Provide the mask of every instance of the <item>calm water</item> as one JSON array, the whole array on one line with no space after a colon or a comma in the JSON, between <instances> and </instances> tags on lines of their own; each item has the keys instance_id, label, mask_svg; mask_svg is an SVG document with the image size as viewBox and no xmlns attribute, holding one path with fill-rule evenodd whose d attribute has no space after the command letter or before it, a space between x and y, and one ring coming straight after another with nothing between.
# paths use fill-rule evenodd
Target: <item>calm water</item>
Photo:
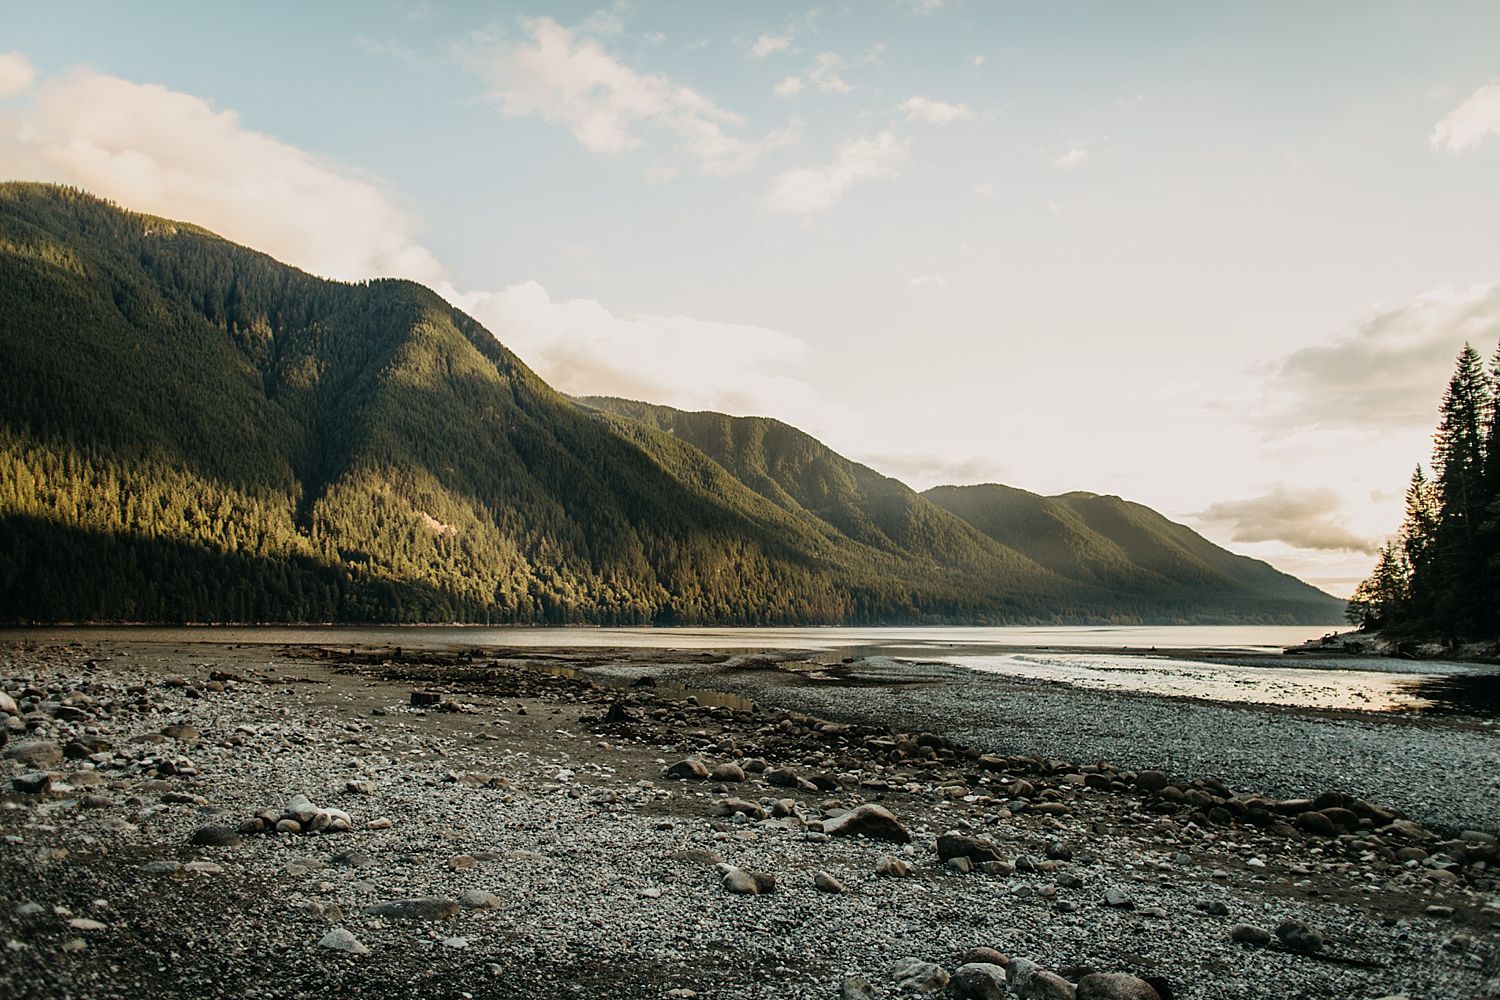
<instances>
[{"instance_id":1,"label":"calm water","mask_svg":"<svg viewBox=\"0 0 1500 1000\"><path fill-rule=\"evenodd\" d=\"M800 649L831 651L846 649L901 650L922 657L960 649L973 651L1037 646L1102 649L1211 649L1278 653L1282 648L1332 631L1334 626L1219 626L1038 627L788 628L494 628L478 626L334 626L196 627L123 626L0 630L0 636L56 636L65 633L77 638L130 638L152 641L214 641L240 643L390 644L413 648L460 645L531 647L600 647L773 650Z\"/></svg>"},{"instance_id":2,"label":"calm water","mask_svg":"<svg viewBox=\"0 0 1500 1000\"><path fill-rule=\"evenodd\" d=\"M465 626L156 627L128 626L4 630L0 637L41 641L117 639L176 642L201 641L246 644L392 645L409 649L466 646L490 648L655 648L689 650L808 650L822 660L876 656L952 664L988 674L1064 683L1094 689L1291 707L1388 711L1460 710L1468 714L1494 715L1493 691L1500 688L1500 674L1492 667L1433 661L1283 657L1280 650L1333 630L1314 626L922 628L500 628ZM1475 692L1492 700L1488 710L1474 696Z\"/></svg>"}]
</instances>

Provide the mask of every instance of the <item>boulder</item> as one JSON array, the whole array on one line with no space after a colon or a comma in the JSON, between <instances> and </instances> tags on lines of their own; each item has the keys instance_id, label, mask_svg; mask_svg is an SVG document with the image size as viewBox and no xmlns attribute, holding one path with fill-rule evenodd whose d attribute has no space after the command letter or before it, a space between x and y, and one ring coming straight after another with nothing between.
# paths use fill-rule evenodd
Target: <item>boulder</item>
<instances>
[{"instance_id":1,"label":"boulder","mask_svg":"<svg viewBox=\"0 0 1500 1000\"><path fill-rule=\"evenodd\" d=\"M959 967L951 976L951 985L954 995L962 1000L1001 1000L1007 992L1006 971L1001 965L988 963L970 962Z\"/></svg>"},{"instance_id":2,"label":"boulder","mask_svg":"<svg viewBox=\"0 0 1500 1000\"><path fill-rule=\"evenodd\" d=\"M1076 990L1076 1000L1162 1000L1161 995L1151 983L1133 975L1122 973L1093 973L1080 978Z\"/></svg>"},{"instance_id":3,"label":"boulder","mask_svg":"<svg viewBox=\"0 0 1500 1000\"><path fill-rule=\"evenodd\" d=\"M838 817L824 822L822 831L832 836L861 836L898 843L908 843L911 839L909 832L890 811L881 806L873 804L864 804Z\"/></svg>"}]
</instances>

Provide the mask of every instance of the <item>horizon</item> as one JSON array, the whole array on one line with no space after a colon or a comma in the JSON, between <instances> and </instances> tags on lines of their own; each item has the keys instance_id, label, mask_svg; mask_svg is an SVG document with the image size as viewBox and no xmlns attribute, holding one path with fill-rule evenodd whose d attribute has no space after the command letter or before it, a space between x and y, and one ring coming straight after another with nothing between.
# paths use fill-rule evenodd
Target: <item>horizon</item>
<instances>
[{"instance_id":1,"label":"horizon","mask_svg":"<svg viewBox=\"0 0 1500 1000\"><path fill-rule=\"evenodd\" d=\"M351 281L384 276L417 279L474 317L559 391L774 418L915 489L993 482L1049 496L1078 491L1129 499L1343 598L1368 571L1377 545L1397 529L1410 468L1428 461L1442 388L1465 341L1487 358L1500 338L1500 57L1500 7L1332 4L1311 12L1082 5L1090 17L927 0L845 11L785 4L740 10L661 4L470 7L328 5L285 19L188 8L18 4L0 49L0 179L69 183L132 210L193 223L317 274Z\"/></svg>"}]
</instances>

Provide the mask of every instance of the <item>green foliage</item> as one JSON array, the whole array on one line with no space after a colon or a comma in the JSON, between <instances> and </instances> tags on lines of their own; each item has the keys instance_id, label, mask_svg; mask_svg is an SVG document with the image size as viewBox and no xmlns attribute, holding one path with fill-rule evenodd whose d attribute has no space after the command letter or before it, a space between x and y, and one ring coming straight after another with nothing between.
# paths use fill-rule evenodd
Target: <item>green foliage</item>
<instances>
[{"instance_id":1,"label":"green foliage","mask_svg":"<svg viewBox=\"0 0 1500 1000\"><path fill-rule=\"evenodd\" d=\"M1074 562L1041 560L780 423L680 413L665 427L659 408L584 407L555 393L470 318L410 281L339 283L315 278L191 226L123 211L80 192L42 185L0 184L0 620L345 621L622 624L987 623L1078 621L1325 620L1327 600L1292 580L1229 575L1189 558L1177 575L1155 564L1150 538L1095 529ZM1087 556L1119 549L1120 568L1097 568Z\"/></svg>"},{"instance_id":2,"label":"green foliage","mask_svg":"<svg viewBox=\"0 0 1500 1000\"><path fill-rule=\"evenodd\" d=\"M1440 422L1434 437L1431 481L1418 466L1407 489L1405 518L1397 541L1385 546L1372 576L1358 586L1348 613L1350 619L1371 627L1383 627L1399 635L1439 635L1451 638L1492 638L1500 634L1500 454L1495 401L1500 398L1500 349L1487 373L1473 347L1464 345L1440 408Z\"/></svg>"}]
</instances>

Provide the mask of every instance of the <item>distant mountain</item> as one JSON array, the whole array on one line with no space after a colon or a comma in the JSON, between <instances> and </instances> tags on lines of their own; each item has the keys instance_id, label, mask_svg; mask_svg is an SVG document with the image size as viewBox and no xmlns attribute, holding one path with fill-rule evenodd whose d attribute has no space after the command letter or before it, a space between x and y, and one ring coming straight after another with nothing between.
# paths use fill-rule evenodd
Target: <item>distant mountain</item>
<instances>
[{"instance_id":1,"label":"distant mountain","mask_svg":"<svg viewBox=\"0 0 1500 1000\"><path fill-rule=\"evenodd\" d=\"M919 495L903 484L840 455L802 431L773 419L676 410L670 407L606 397L584 397L579 402L662 430L702 451L751 489L787 510L810 515L867 544L946 566L962 565L1004 587L1007 579L1029 576L1052 588L1071 615L1084 619L1215 620L1294 620L1331 623L1344 604L1261 561L1233 554L1145 506L1111 497L1079 492L1050 498L1002 485L936 487Z\"/></svg>"},{"instance_id":2,"label":"distant mountain","mask_svg":"<svg viewBox=\"0 0 1500 1000\"><path fill-rule=\"evenodd\" d=\"M189 225L127 212L79 192L44 185L0 184L0 620L427 621L630 623L1015 623L1075 621L1329 621L1339 608L1334 600L1271 570L1227 574L1235 558L1176 525L1131 536L1089 523L1147 576L1091 574L996 534L1003 529L914 493L777 422L683 413L636 404L572 401L551 389L477 323L419 284L391 280L352 284L321 280ZM1150 539L1171 537L1182 551L1157 551Z\"/></svg>"}]
</instances>

